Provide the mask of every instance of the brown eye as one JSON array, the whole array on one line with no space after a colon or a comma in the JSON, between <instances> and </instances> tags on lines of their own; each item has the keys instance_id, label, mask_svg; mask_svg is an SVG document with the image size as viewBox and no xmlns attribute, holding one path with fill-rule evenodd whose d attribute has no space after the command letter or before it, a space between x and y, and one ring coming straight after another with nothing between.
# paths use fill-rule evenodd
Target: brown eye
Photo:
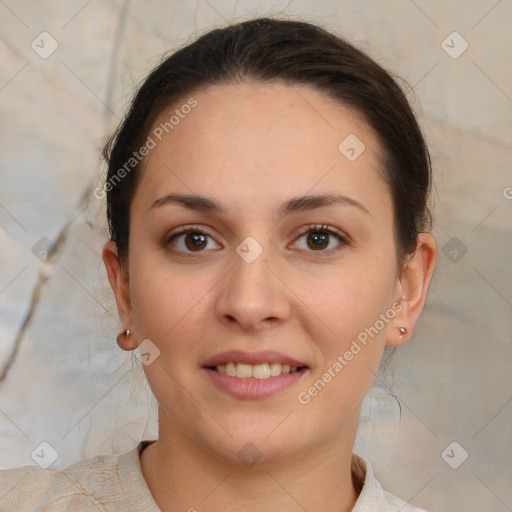
<instances>
[{"instance_id":1,"label":"brown eye","mask_svg":"<svg viewBox=\"0 0 512 512\"><path fill-rule=\"evenodd\" d=\"M206 235L199 233L190 232L192 233L186 233L184 239L186 247L192 251L199 250L203 249L207 244L206 239Z\"/></svg>"},{"instance_id":2,"label":"brown eye","mask_svg":"<svg viewBox=\"0 0 512 512\"><path fill-rule=\"evenodd\" d=\"M330 229L326 226L322 225L323 226L310 226L307 231L302 234L299 239L305 238L307 247L303 250L310 250L316 252L329 252L330 250L334 250L346 244L346 239L337 232ZM327 250L333 238L338 239L338 245ZM298 247L302 249L304 247Z\"/></svg>"},{"instance_id":3,"label":"brown eye","mask_svg":"<svg viewBox=\"0 0 512 512\"><path fill-rule=\"evenodd\" d=\"M308 242L308 247L315 249L323 249L328 246L329 242L329 234L317 232L309 233L307 240Z\"/></svg>"},{"instance_id":4,"label":"brown eye","mask_svg":"<svg viewBox=\"0 0 512 512\"><path fill-rule=\"evenodd\" d=\"M166 240L165 245L171 245L176 252L190 253L193 252L203 252L208 246L209 241L213 240L209 234L198 228L189 227L183 229L177 233L171 234Z\"/></svg>"}]
</instances>

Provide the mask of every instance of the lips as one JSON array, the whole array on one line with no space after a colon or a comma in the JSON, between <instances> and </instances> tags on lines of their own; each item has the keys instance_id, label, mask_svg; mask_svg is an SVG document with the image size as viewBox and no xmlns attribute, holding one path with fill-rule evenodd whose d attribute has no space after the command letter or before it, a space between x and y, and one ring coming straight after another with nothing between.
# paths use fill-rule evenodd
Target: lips
<instances>
[{"instance_id":1,"label":"lips","mask_svg":"<svg viewBox=\"0 0 512 512\"><path fill-rule=\"evenodd\" d=\"M225 365L229 363L240 363L254 366L266 363L270 364L274 363L278 363L282 365L287 365L291 367L302 367L309 368L306 363L278 352L272 351L265 351L252 353L239 350L232 350L217 354L203 362L202 366L206 368L214 368L220 365Z\"/></svg>"},{"instance_id":2,"label":"lips","mask_svg":"<svg viewBox=\"0 0 512 512\"><path fill-rule=\"evenodd\" d=\"M295 386L312 372L304 362L281 353L273 351L250 352L238 350L232 350L220 353L205 360L202 365L202 370L216 388L238 399L247 400L257 400L271 397Z\"/></svg>"}]
</instances>

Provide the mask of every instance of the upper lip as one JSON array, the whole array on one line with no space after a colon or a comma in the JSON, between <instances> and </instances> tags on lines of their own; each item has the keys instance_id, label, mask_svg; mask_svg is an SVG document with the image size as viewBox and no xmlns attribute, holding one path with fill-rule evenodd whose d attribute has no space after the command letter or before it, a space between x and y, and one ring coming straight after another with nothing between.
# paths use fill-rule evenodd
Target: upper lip
<instances>
[{"instance_id":1,"label":"upper lip","mask_svg":"<svg viewBox=\"0 0 512 512\"><path fill-rule=\"evenodd\" d=\"M282 365L289 365L293 367L301 367L308 366L304 363L293 358L278 352L272 351L248 352L240 350L229 350L215 355L208 359L202 363L202 367L213 367L219 365L224 365L230 362L241 363L252 365L255 365L265 363L279 363Z\"/></svg>"}]
</instances>

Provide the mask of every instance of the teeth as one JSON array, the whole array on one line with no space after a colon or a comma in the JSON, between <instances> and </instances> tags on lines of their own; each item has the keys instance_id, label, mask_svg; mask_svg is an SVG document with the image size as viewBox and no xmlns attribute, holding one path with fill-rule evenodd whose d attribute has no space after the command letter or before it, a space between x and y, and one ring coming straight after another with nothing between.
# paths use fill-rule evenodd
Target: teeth
<instances>
[{"instance_id":1,"label":"teeth","mask_svg":"<svg viewBox=\"0 0 512 512\"><path fill-rule=\"evenodd\" d=\"M298 371L298 367L292 367L289 365L282 365L279 363L264 363L255 365L251 365L243 363L238 363L230 362L225 365L218 365L214 368L220 373L226 374L233 377L242 378L248 378L265 379L278 376L282 374L291 373Z\"/></svg>"},{"instance_id":2,"label":"teeth","mask_svg":"<svg viewBox=\"0 0 512 512\"><path fill-rule=\"evenodd\" d=\"M235 363L230 362L225 365L225 373L230 376L235 377L237 373L237 368L235 364ZM218 365L221 366L223 365Z\"/></svg>"},{"instance_id":3,"label":"teeth","mask_svg":"<svg viewBox=\"0 0 512 512\"><path fill-rule=\"evenodd\" d=\"M281 373L282 367L280 363L271 363L270 366L270 374L273 378L275 376L279 376Z\"/></svg>"},{"instance_id":4,"label":"teeth","mask_svg":"<svg viewBox=\"0 0 512 512\"><path fill-rule=\"evenodd\" d=\"M236 376L240 378L249 378L253 376L253 367L250 365L238 363L236 366Z\"/></svg>"},{"instance_id":5,"label":"teeth","mask_svg":"<svg viewBox=\"0 0 512 512\"><path fill-rule=\"evenodd\" d=\"M270 371L270 367L268 363L262 363L264 364L254 365L252 368L252 375L254 378L261 379L265 379L270 377L271 376Z\"/></svg>"}]
</instances>

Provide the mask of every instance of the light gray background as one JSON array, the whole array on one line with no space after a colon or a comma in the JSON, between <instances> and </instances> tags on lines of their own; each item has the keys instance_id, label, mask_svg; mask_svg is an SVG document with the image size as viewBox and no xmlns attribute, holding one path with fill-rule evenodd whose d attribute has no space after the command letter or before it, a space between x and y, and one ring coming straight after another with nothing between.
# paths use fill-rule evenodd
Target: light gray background
<instances>
[{"instance_id":1,"label":"light gray background","mask_svg":"<svg viewBox=\"0 0 512 512\"><path fill-rule=\"evenodd\" d=\"M156 434L154 401L140 376L140 362L118 349L115 340L119 325L99 253L105 237L104 205L91 195L104 170L98 156L105 139L123 114L136 84L159 62L160 55L212 27L258 15L282 14L317 22L351 40L409 83L403 85L420 116L433 153L437 189L432 197L436 221L434 230L441 252L427 306L413 339L395 357L393 390L402 404L402 417L385 389L380 401L378 386L366 404L356 449L371 460L384 488L431 511L483 510L493 512L512 510L512 428L511 343L512 311L511 233L512 205L512 1L450 1L395 0L383 1L232 1L228 0L168 1L54 1L0 0L1 53L0 86L0 373L0 468L35 464L30 454L45 440L59 453L51 469L61 468L81 458L104 453L119 453ZM58 49L46 59L31 49L32 41L39 45L44 30L58 42ZM32 248L45 237L57 244L45 262L34 255ZM470 456L457 470L447 465L461 460L465 450ZM443 461L442 453L454 440L458 443ZM464 43L455 31L470 45L456 58Z\"/></svg>"}]
</instances>

